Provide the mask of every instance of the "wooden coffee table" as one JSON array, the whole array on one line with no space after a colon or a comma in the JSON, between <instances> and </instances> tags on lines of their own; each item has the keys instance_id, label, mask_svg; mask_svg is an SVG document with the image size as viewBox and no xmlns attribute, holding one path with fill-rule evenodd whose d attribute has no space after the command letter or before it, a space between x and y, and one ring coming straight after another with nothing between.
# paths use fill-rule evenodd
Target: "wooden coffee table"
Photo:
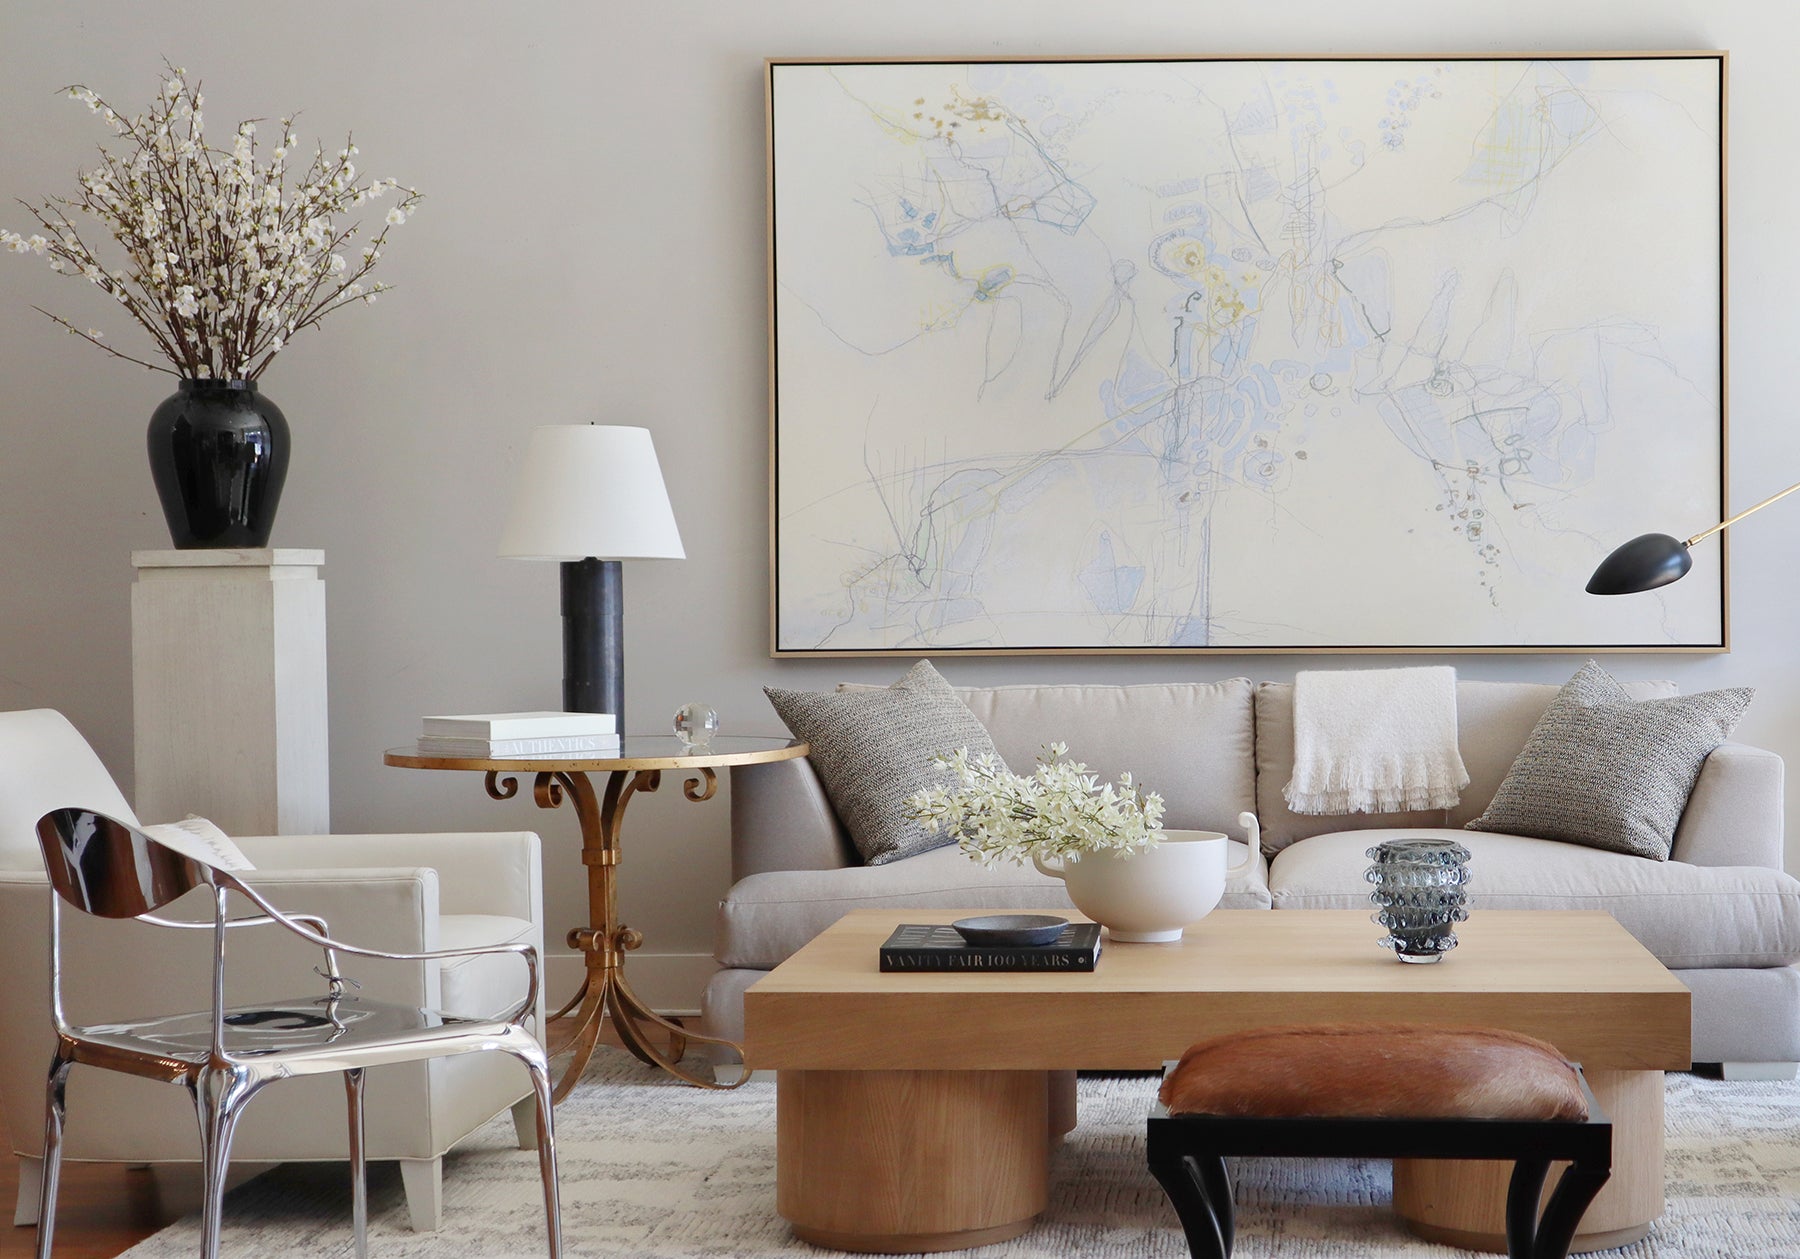
<instances>
[{"instance_id":1,"label":"wooden coffee table","mask_svg":"<svg viewBox=\"0 0 1800 1259\"><path fill-rule=\"evenodd\" d=\"M1689 1067L1690 993L1605 912L1479 911L1457 929L1462 944L1438 965L1406 967L1374 943L1380 933L1363 911L1218 911L1171 944L1107 943L1095 973L879 974L876 949L899 922L949 922L980 910L854 910L746 992L746 1065L778 1071L778 1209L801 1239L834 1248L879 1252L959 1249L999 1241L1025 1231L1047 1204L1051 1140L1072 1125L1073 1070L1156 1070L1199 1038L1290 1023L1399 1021L1508 1028L1546 1039L1579 1064L1615 1126L1614 1177L1586 1215L1575 1250L1620 1246L1646 1233L1663 1208L1663 1071ZM1503 1252L1504 1165L1409 1161L1395 1167L1395 1208L1412 1230L1432 1239Z\"/></svg>"}]
</instances>

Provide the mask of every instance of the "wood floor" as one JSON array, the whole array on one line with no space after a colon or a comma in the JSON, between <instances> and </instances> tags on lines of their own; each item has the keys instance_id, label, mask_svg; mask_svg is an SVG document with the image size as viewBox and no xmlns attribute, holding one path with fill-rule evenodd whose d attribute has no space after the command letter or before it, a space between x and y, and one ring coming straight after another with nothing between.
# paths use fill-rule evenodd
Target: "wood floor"
<instances>
[{"instance_id":1,"label":"wood floor","mask_svg":"<svg viewBox=\"0 0 1800 1259\"><path fill-rule=\"evenodd\" d=\"M69 1163L64 1167L60 1182L55 1247L57 1259L110 1259L200 1206L200 1188L197 1166L176 1165L157 1172L118 1164ZM10 1156L0 1158L0 1206L6 1213L0 1221L0 1258L22 1259L35 1253L36 1228L12 1226L11 1214L17 1191L18 1161Z\"/></svg>"}]
</instances>

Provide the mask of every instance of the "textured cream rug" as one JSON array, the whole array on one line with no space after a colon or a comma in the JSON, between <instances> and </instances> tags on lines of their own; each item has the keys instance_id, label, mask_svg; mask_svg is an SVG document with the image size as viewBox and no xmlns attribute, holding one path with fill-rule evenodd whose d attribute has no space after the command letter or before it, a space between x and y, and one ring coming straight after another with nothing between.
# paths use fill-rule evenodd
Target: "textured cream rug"
<instances>
[{"instance_id":1,"label":"textured cream rug","mask_svg":"<svg viewBox=\"0 0 1800 1259\"><path fill-rule=\"evenodd\" d=\"M578 1091L557 1111L566 1251L569 1256L664 1258L827 1255L790 1238L774 1210L774 1085L755 1083L733 1093L707 1093L679 1085L617 1051L601 1051ZM1800 1084L1736 1084L1677 1074L1668 1083L1668 1212L1649 1239L1607 1255L1623 1259L1792 1259L1800 1256ZM1187 1254L1174 1215L1143 1164L1143 1121L1155 1084L1149 1076L1081 1080L1080 1123L1056 1158L1051 1207L1034 1230L1009 1243L963 1253L982 1259L1066 1259L1085 1256L1176 1259ZM1469 1253L1423 1242L1401 1232L1388 1213L1389 1166L1379 1162L1246 1160L1239 1163L1237 1255L1244 1259L1444 1259ZM505 1116L478 1132L446 1161L444 1229L433 1236L409 1231L397 1174L391 1165L371 1168L371 1255L376 1259L471 1259L545 1254L535 1155L515 1149ZM285 1166L238 1189L227 1198L222 1250L233 1259L348 1255L351 1251L347 1178L342 1166ZM134 1259L186 1259L197 1251L197 1220L181 1221L127 1253Z\"/></svg>"}]
</instances>

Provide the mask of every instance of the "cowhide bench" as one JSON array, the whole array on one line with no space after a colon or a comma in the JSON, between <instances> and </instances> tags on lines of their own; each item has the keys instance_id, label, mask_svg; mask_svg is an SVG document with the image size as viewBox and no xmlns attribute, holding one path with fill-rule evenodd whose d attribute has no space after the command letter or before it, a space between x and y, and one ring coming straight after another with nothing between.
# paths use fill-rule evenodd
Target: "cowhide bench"
<instances>
[{"instance_id":1,"label":"cowhide bench","mask_svg":"<svg viewBox=\"0 0 1800 1259\"><path fill-rule=\"evenodd\" d=\"M1225 1156L1408 1158L1509 1160L1515 1163L1507 1195L1505 1228L1510 1259L1563 1259L1583 1213L1612 1173L1612 1131L1579 1073L1546 1042L1501 1030L1400 1025L1326 1025L1289 1027L1220 1037L1193 1045L1166 1077L1148 1124L1148 1163L1178 1212L1193 1259L1228 1259L1234 1244L1234 1208ZM1538 1209L1550 1162L1570 1160L1539 1218Z\"/></svg>"}]
</instances>

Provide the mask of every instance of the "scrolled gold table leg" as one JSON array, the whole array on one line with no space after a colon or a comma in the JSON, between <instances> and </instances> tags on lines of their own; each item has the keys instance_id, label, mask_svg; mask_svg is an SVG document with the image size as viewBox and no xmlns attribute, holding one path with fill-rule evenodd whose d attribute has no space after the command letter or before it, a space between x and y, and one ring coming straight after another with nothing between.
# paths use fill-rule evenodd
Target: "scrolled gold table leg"
<instances>
[{"instance_id":1,"label":"scrolled gold table leg","mask_svg":"<svg viewBox=\"0 0 1800 1259\"><path fill-rule=\"evenodd\" d=\"M557 1101L567 1097L592 1056L603 1019L610 1017L623 1045L637 1058L697 1086L716 1089L734 1088L748 1079L748 1071L733 1084L721 1085L710 1077L693 1074L679 1064L689 1044L717 1044L741 1052L741 1046L726 1039L700 1035L656 1013L633 992L624 976L624 954L641 946L643 934L618 922L616 869L621 859L621 830L624 811L632 796L660 789L661 771L620 769L609 772L604 792L597 794L587 775L578 771L541 771L534 776L533 797L539 808L556 809L567 799L572 800L582 834L582 860L588 871L590 925L569 931L568 945L584 954L587 974L579 992L548 1021L554 1025L553 1052L572 1055L553 1093ZM705 803L717 793L717 775L708 767L683 782L684 799ZM514 798L520 788L516 777L489 770L484 783L488 794L498 800ZM646 1033L652 1027L666 1034L669 1047L664 1053Z\"/></svg>"}]
</instances>

